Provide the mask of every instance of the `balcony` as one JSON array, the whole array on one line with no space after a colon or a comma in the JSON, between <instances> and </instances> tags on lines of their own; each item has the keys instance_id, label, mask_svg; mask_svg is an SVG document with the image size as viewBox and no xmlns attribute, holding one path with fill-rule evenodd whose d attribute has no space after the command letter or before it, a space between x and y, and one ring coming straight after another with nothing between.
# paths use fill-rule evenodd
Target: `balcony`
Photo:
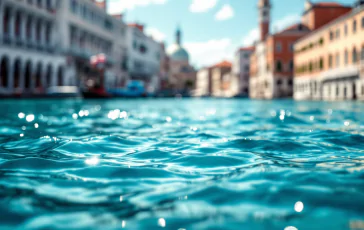
<instances>
[{"instance_id":1,"label":"balcony","mask_svg":"<svg viewBox=\"0 0 364 230\"><path fill-rule=\"evenodd\" d=\"M7 45L11 45L12 43L12 39L10 35L8 34L4 34L3 37L3 44Z\"/></svg>"},{"instance_id":2,"label":"balcony","mask_svg":"<svg viewBox=\"0 0 364 230\"><path fill-rule=\"evenodd\" d=\"M15 39L15 42L16 46L22 47L26 44L25 43L23 39L18 37L18 38Z\"/></svg>"}]
</instances>

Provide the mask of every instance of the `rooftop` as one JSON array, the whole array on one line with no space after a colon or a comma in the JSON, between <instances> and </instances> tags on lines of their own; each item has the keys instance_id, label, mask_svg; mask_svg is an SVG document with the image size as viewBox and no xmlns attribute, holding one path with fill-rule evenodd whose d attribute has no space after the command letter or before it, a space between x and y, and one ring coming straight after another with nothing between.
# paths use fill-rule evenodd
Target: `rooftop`
<instances>
[{"instance_id":1,"label":"rooftop","mask_svg":"<svg viewBox=\"0 0 364 230\"><path fill-rule=\"evenodd\" d=\"M232 67L232 63L228 61L225 60L212 66L214 68L230 68Z\"/></svg>"}]
</instances>

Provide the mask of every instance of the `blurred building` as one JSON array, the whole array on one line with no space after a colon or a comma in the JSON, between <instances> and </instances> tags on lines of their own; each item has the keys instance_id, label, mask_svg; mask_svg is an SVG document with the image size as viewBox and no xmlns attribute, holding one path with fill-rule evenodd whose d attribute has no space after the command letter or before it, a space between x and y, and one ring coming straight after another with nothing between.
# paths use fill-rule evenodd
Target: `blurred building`
<instances>
[{"instance_id":1,"label":"blurred building","mask_svg":"<svg viewBox=\"0 0 364 230\"><path fill-rule=\"evenodd\" d=\"M201 68L197 73L196 78L196 87L195 91L194 96L199 97L204 97L211 96L212 94L212 86L211 82L212 72L212 67L203 67L205 68Z\"/></svg>"},{"instance_id":2,"label":"blurred building","mask_svg":"<svg viewBox=\"0 0 364 230\"><path fill-rule=\"evenodd\" d=\"M68 1L59 1L57 18L59 35L58 40L58 46L67 59L67 64L66 69L70 70L74 69L76 73L71 76L77 83L77 85L84 86L103 85L107 88L115 88L122 80L122 66L121 53L125 44L125 33L126 27L123 22L107 14L104 7L100 7L100 3L88 0L70 0ZM90 64L90 57L98 54L104 54L106 61L104 78L99 77L103 74ZM119 44L122 40L122 45Z\"/></svg>"},{"instance_id":3,"label":"blurred building","mask_svg":"<svg viewBox=\"0 0 364 230\"><path fill-rule=\"evenodd\" d=\"M161 60L162 47L160 43L156 41L152 38L148 36L144 33L144 25L136 23L137 24L129 24L127 32L127 68L129 75L130 79L135 80L139 80L144 82L150 92L154 92L159 89L159 79Z\"/></svg>"},{"instance_id":4,"label":"blurred building","mask_svg":"<svg viewBox=\"0 0 364 230\"><path fill-rule=\"evenodd\" d=\"M47 88L53 86L79 86L89 84L104 84L107 88L117 87L125 76L125 72L122 67L125 49L125 32L126 26L122 21L107 14L104 8L100 8L94 1L86 0L40 0L36 1L22 0L2 0L0 4L1 15L0 20L0 30L2 31L0 39L0 93L10 95L17 94L28 95L44 94ZM104 54L106 58L105 78L100 78L100 72L90 65L90 58L97 54Z\"/></svg>"},{"instance_id":5,"label":"blurred building","mask_svg":"<svg viewBox=\"0 0 364 230\"><path fill-rule=\"evenodd\" d=\"M44 88L55 85L75 84L67 69L67 60L59 45L60 38L58 16L60 14L59 1L52 0L32 1L27 1L1 0L0 6L0 94L38 94L43 92Z\"/></svg>"},{"instance_id":6,"label":"blurred building","mask_svg":"<svg viewBox=\"0 0 364 230\"><path fill-rule=\"evenodd\" d=\"M229 73L231 72L232 67L232 63L228 61L223 61L221 62L216 64L211 67L211 96L218 97L223 97L224 95L224 91L228 89L228 88L224 82L224 76Z\"/></svg>"},{"instance_id":7,"label":"blurred building","mask_svg":"<svg viewBox=\"0 0 364 230\"><path fill-rule=\"evenodd\" d=\"M169 64L169 72L170 82L173 88L178 91L187 93L195 88L196 80L196 72L194 68L190 64L189 55L185 48L183 47L182 42L182 31L178 28L176 32L176 42L172 47L169 54L170 55Z\"/></svg>"},{"instance_id":8,"label":"blurred building","mask_svg":"<svg viewBox=\"0 0 364 230\"><path fill-rule=\"evenodd\" d=\"M260 15L259 13L260 29L260 39L255 47L255 51L251 58L250 84L249 93L251 98L258 98L267 99L287 97L291 97L293 94L293 71L294 67L293 60L293 43L297 40L310 32L310 29L305 25L301 23L298 23L288 27L277 33L273 34L269 34L270 20L270 15L271 5L269 0L260 0L258 4Z\"/></svg>"},{"instance_id":9,"label":"blurred building","mask_svg":"<svg viewBox=\"0 0 364 230\"><path fill-rule=\"evenodd\" d=\"M241 47L236 51L233 63L232 70L232 74L236 76L230 76L238 79L237 86L238 86L238 90L237 95L242 96L248 96L249 90L250 67L250 57L251 55L254 51L254 47Z\"/></svg>"},{"instance_id":10,"label":"blurred building","mask_svg":"<svg viewBox=\"0 0 364 230\"><path fill-rule=\"evenodd\" d=\"M221 89L221 97L229 98L239 96L246 96L246 94L242 95L241 93L240 95L240 81L239 76L235 74L232 72L227 72L229 73L225 73L222 78Z\"/></svg>"},{"instance_id":11,"label":"blurred building","mask_svg":"<svg viewBox=\"0 0 364 230\"><path fill-rule=\"evenodd\" d=\"M341 9L340 14L333 20L296 42L294 59L295 63L295 77L294 98L299 100L310 99L324 99L331 100L354 99L359 98L364 99L364 1L359 0L352 9L348 7L337 4L326 4L324 8L339 10ZM321 5L310 4L307 6L305 14L314 14L315 10L323 10ZM320 12L316 17L319 17L324 13Z\"/></svg>"}]
</instances>

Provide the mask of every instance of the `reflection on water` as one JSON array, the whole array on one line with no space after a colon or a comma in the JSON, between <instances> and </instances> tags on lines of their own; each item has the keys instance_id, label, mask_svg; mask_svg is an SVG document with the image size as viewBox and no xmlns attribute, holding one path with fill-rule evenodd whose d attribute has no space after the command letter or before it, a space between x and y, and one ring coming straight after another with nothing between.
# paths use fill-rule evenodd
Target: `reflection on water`
<instances>
[{"instance_id":1,"label":"reflection on water","mask_svg":"<svg viewBox=\"0 0 364 230\"><path fill-rule=\"evenodd\" d=\"M206 99L164 99L160 100L146 100L72 101L68 100L30 101L1 100L0 147L0 228L39 229L61 228L144 229L282 229L288 230L305 229L362 229L364 206L364 104L357 102L338 102L334 103L314 102L229 100Z\"/></svg>"}]
</instances>

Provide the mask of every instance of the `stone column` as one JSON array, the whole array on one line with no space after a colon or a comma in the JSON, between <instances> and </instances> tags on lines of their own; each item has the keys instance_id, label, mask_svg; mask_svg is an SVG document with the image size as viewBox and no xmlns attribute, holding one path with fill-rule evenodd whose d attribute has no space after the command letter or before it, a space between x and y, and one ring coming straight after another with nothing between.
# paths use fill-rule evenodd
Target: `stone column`
<instances>
[{"instance_id":1,"label":"stone column","mask_svg":"<svg viewBox=\"0 0 364 230\"><path fill-rule=\"evenodd\" d=\"M33 17L31 23L31 35L33 44L37 44L36 31L36 24L37 22L36 18Z\"/></svg>"},{"instance_id":2,"label":"stone column","mask_svg":"<svg viewBox=\"0 0 364 230\"><path fill-rule=\"evenodd\" d=\"M2 1L0 1L0 32L2 36L3 35L3 22L5 13L4 4L3 5ZM2 37L1 35L0 37L0 45L2 42Z\"/></svg>"},{"instance_id":3,"label":"stone column","mask_svg":"<svg viewBox=\"0 0 364 230\"><path fill-rule=\"evenodd\" d=\"M15 21L16 17L15 12L14 10L11 10L9 16L10 14L9 21L9 25L8 23L9 29L9 37L12 43L14 41L15 37Z\"/></svg>"},{"instance_id":4,"label":"stone column","mask_svg":"<svg viewBox=\"0 0 364 230\"><path fill-rule=\"evenodd\" d=\"M20 29L20 38L23 42L25 44L28 38L27 39L26 32L27 16L23 14L21 14L21 17L20 22L21 20Z\"/></svg>"},{"instance_id":5,"label":"stone column","mask_svg":"<svg viewBox=\"0 0 364 230\"><path fill-rule=\"evenodd\" d=\"M45 22L42 21L41 23L40 36L40 43L42 47L45 47L46 43L46 26L47 26Z\"/></svg>"}]
</instances>

